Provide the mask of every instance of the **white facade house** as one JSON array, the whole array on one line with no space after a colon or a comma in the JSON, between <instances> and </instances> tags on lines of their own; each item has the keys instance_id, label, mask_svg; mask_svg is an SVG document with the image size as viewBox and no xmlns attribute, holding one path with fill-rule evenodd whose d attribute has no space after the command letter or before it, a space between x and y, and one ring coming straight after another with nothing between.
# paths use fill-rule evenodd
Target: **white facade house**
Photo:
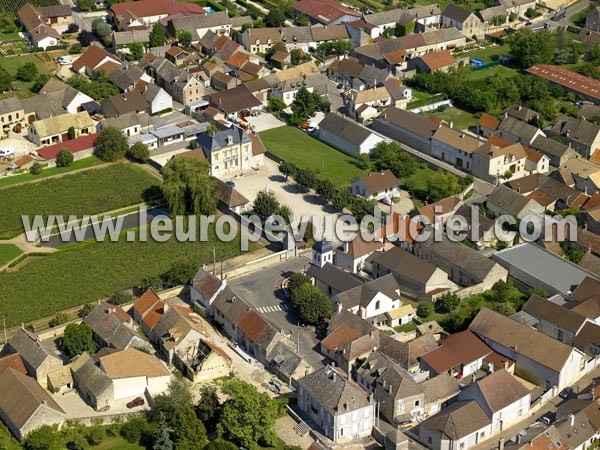
<instances>
[{"instance_id":1,"label":"white facade house","mask_svg":"<svg viewBox=\"0 0 600 450\"><path fill-rule=\"evenodd\" d=\"M226 279L221 280L203 268L201 268L196 274L192 280L190 292L192 303L196 303L208 310L218 295L226 286Z\"/></svg>"},{"instance_id":2,"label":"white facade house","mask_svg":"<svg viewBox=\"0 0 600 450\"><path fill-rule=\"evenodd\" d=\"M165 90L158 86L153 84L149 84L144 93L144 98L148 101L149 105L148 110L150 114L155 114L163 111L172 110L173 108L173 101L171 95L166 92Z\"/></svg>"},{"instance_id":3,"label":"white facade house","mask_svg":"<svg viewBox=\"0 0 600 450\"><path fill-rule=\"evenodd\" d=\"M351 189L353 196L360 196L370 200L384 200L391 204L392 198L399 196L399 181L389 169L387 169L378 173L372 173L359 179L353 181Z\"/></svg>"},{"instance_id":4,"label":"white facade house","mask_svg":"<svg viewBox=\"0 0 600 450\"><path fill-rule=\"evenodd\" d=\"M375 413L375 401L361 387L339 374L336 368L327 366L298 380L298 405L301 410L306 413L328 438L337 443L345 443L370 436L374 425Z\"/></svg>"},{"instance_id":5,"label":"white facade house","mask_svg":"<svg viewBox=\"0 0 600 450\"><path fill-rule=\"evenodd\" d=\"M320 122L317 135L320 140L351 156L357 157L361 154L369 154L378 143L383 142L390 142L390 139L361 125L350 119L334 113L330 113Z\"/></svg>"}]
</instances>

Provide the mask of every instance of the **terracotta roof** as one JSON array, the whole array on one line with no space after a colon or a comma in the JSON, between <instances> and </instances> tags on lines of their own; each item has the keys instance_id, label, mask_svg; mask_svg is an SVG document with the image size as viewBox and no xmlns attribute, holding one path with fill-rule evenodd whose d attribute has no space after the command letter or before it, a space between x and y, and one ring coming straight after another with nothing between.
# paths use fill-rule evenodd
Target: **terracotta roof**
<instances>
[{"instance_id":1,"label":"terracotta roof","mask_svg":"<svg viewBox=\"0 0 600 450\"><path fill-rule=\"evenodd\" d=\"M331 351L335 351L343 347L348 344L352 341L360 337L359 332L353 328L345 324L343 324L338 327L324 339L320 343L322 347L326 348Z\"/></svg>"},{"instance_id":2,"label":"terracotta roof","mask_svg":"<svg viewBox=\"0 0 600 450\"><path fill-rule=\"evenodd\" d=\"M452 335L442 341L439 347L428 353L421 356L421 360L426 362L436 373L440 374L452 369L460 370L459 365L466 365L484 357L492 352L492 349L471 332L467 330Z\"/></svg>"},{"instance_id":3,"label":"terracotta roof","mask_svg":"<svg viewBox=\"0 0 600 450\"><path fill-rule=\"evenodd\" d=\"M380 192L391 188L398 187L399 181L393 173L388 169L379 172L370 174L360 179L370 192Z\"/></svg>"},{"instance_id":4,"label":"terracotta roof","mask_svg":"<svg viewBox=\"0 0 600 450\"><path fill-rule=\"evenodd\" d=\"M360 13L346 7L334 0L301 0L293 5L294 9L306 15L323 24L328 24L341 18L346 15L356 16L358 18L360 17Z\"/></svg>"},{"instance_id":5,"label":"terracotta roof","mask_svg":"<svg viewBox=\"0 0 600 450\"><path fill-rule=\"evenodd\" d=\"M138 314L143 315L153 307L156 303L160 301L160 298L152 288L148 288L144 293L134 304L133 308Z\"/></svg>"},{"instance_id":6,"label":"terracotta roof","mask_svg":"<svg viewBox=\"0 0 600 450\"><path fill-rule=\"evenodd\" d=\"M355 239L340 246L337 250L345 254L354 260L370 254L383 248L384 244L378 241L365 241L360 234ZM344 248L347 246L347 249Z\"/></svg>"},{"instance_id":7,"label":"terracotta roof","mask_svg":"<svg viewBox=\"0 0 600 450\"><path fill-rule=\"evenodd\" d=\"M600 81L580 74L576 72L558 66L541 64L537 64L527 69L527 72L538 76L560 85L564 87L596 100L600 100Z\"/></svg>"},{"instance_id":8,"label":"terracotta roof","mask_svg":"<svg viewBox=\"0 0 600 450\"><path fill-rule=\"evenodd\" d=\"M164 364L160 360L153 356L135 349L128 349L109 355L100 358L100 363L103 370L111 379L128 378L141 376L145 376L149 378L170 376L170 372Z\"/></svg>"},{"instance_id":9,"label":"terracotta roof","mask_svg":"<svg viewBox=\"0 0 600 450\"><path fill-rule=\"evenodd\" d=\"M238 329L245 334L248 338L254 342L258 340L260 336L269 326L264 319L261 318L256 311L251 310L247 312L237 325Z\"/></svg>"},{"instance_id":10,"label":"terracotta roof","mask_svg":"<svg viewBox=\"0 0 600 450\"><path fill-rule=\"evenodd\" d=\"M92 133L94 134L85 135L81 137L54 145L42 148L36 150L36 153L47 161L55 158L61 149L65 149L72 153L75 153L93 148L95 141L98 137L98 133Z\"/></svg>"},{"instance_id":11,"label":"terracotta roof","mask_svg":"<svg viewBox=\"0 0 600 450\"><path fill-rule=\"evenodd\" d=\"M442 51L432 52L421 56L421 61L426 64L428 68L432 71L451 66L456 64L456 59L446 50L440 50Z\"/></svg>"},{"instance_id":12,"label":"terracotta roof","mask_svg":"<svg viewBox=\"0 0 600 450\"><path fill-rule=\"evenodd\" d=\"M7 369L11 368L18 372L27 375L27 370L22 359L18 353L14 353L0 358L0 375L2 375Z\"/></svg>"},{"instance_id":13,"label":"terracotta roof","mask_svg":"<svg viewBox=\"0 0 600 450\"><path fill-rule=\"evenodd\" d=\"M85 67L89 67L93 70L104 58L110 58L117 66L114 70L120 66L122 62L119 58L100 47L95 45L91 45L81 56L74 61L72 66L74 70L78 72ZM108 73L107 69L104 71Z\"/></svg>"},{"instance_id":14,"label":"terracotta roof","mask_svg":"<svg viewBox=\"0 0 600 450\"><path fill-rule=\"evenodd\" d=\"M431 223L435 223L435 217L438 215L445 215L450 213L456 210L463 202L458 196L454 195L455 196L448 197L437 202L418 208L417 207L418 214L428 218Z\"/></svg>"},{"instance_id":15,"label":"terracotta roof","mask_svg":"<svg viewBox=\"0 0 600 450\"><path fill-rule=\"evenodd\" d=\"M249 55L245 53L241 52L238 52L234 54L226 61L226 64L230 65L233 67L237 68L241 68L249 59Z\"/></svg>"},{"instance_id":16,"label":"terracotta roof","mask_svg":"<svg viewBox=\"0 0 600 450\"><path fill-rule=\"evenodd\" d=\"M165 53L175 58L181 54L187 54L187 52L181 48L177 46L173 46L169 48Z\"/></svg>"},{"instance_id":17,"label":"terracotta roof","mask_svg":"<svg viewBox=\"0 0 600 450\"><path fill-rule=\"evenodd\" d=\"M482 113L481 117L480 118L477 123L479 125L485 128L490 129L495 131L498 127L500 123L500 120L493 116L487 113Z\"/></svg>"},{"instance_id":18,"label":"terracotta roof","mask_svg":"<svg viewBox=\"0 0 600 450\"><path fill-rule=\"evenodd\" d=\"M153 329L163 316L165 312L165 305L161 300L152 306L152 308L145 313L141 321L151 330Z\"/></svg>"},{"instance_id":19,"label":"terracotta roof","mask_svg":"<svg viewBox=\"0 0 600 450\"><path fill-rule=\"evenodd\" d=\"M459 394L459 401L463 398L473 398L470 392L479 392L491 412L495 413L517 402L529 394L529 390L509 373L505 369L500 369L472 384Z\"/></svg>"}]
</instances>

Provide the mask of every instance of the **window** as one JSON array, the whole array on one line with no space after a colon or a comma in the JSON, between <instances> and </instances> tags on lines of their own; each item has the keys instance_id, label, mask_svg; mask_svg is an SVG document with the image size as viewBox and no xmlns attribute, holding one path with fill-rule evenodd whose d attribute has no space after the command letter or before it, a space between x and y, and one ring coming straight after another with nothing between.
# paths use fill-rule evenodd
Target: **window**
<instances>
[{"instance_id":1,"label":"window","mask_svg":"<svg viewBox=\"0 0 600 450\"><path fill-rule=\"evenodd\" d=\"M463 443L462 441L460 444L460 449L464 449L465 445L464 441Z\"/></svg>"},{"instance_id":2,"label":"window","mask_svg":"<svg viewBox=\"0 0 600 450\"><path fill-rule=\"evenodd\" d=\"M481 432L479 436L480 438L481 439L485 437L485 431L484 431L482 432Z\"/></svg>"},{"instance_id":3,"label":"window","mask_svg":"<svg viewBox=\"0 0 600 450\"><path fill-rule=\"evenodd\" d=\"M415 407L418 407L420 405L420 401L418 400L416 400L414 404Z\"/></svg>"},{"instance_id":4,"label":"window","mask_svg":"<svg viewBox=\"0 0 600 450\"><path fill-rule=\"evenodd\" d=\"M428 443L431 444L432 442L432 437L430 436L428 436Z\"/></svg>"},{"instance_id":5,"label":"window","mask_svg":"<svg viewBox=\"0 0 600 450\"><path fill-rule=\"evenodd\" d=\"M378 299L375 304L375 308L377 311L380 307L380 302Z\"/></svg>"}]
</instances>

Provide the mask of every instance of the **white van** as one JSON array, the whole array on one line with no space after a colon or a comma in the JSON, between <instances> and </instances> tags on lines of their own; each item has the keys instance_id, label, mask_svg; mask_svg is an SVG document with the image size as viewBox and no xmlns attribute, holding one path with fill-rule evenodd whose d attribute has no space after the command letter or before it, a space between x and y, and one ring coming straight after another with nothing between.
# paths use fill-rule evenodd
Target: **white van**
<instances>
[{"instance_id":1,"label":"white van","mask_svg":"<svg viewBox=\"0 0 600 450\"><path fill-rule=\"evenodd\" d=\"M0 149L0 157L6 157L11 156L15 154L15 151L13 147L7 147L3 149Z\"/></svg>"},{"instance_id":2,"label":"white van","mask_svg":"<svg viewBox=\"0 0 600 450\"><path fill-rule=\"evenodd\" d=\"M72 60L70 55L66 55L58 58L58 63L61 65L67 65L72 64Z\"/></svg>"}]
</instances>

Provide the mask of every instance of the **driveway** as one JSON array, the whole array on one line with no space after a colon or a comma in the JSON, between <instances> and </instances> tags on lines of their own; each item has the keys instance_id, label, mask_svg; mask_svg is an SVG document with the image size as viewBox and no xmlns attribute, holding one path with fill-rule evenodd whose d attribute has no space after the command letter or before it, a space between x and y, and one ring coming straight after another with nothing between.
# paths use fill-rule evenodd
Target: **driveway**
<instances>
[{"instance_id":1,"label":"driveway","mask_svg":"<svg viewBox=\"0 0 600 450\"><path fill-rule=\"evenodd\" d=\"M299 326L299 319L296 313L291 307L284 296L280 288L282 281L294 273L301 272L311 263L306 256L292 259L277 266L265 268L237 278L232 279L227 283L256 309L259 314L276 329L289 338L294 344L299 346L299 354L306 363L317 369L323 366L323 357L314 349L318 342L315 336L314 327L306 326Z\"/></svg>"},{"instance_id":2,"label":"driveway","mask_svg":"<svg viewBox=\"0 0 600 450\"><path fill-rule=\"evenodd\" d=\"M258 192L268 189L268 191L273 193L280 203L289 206L293 211L296 217L304 215L320 215L333 214L337 215L337 211L318 197L317 195L311 192L307 193L303 192L297 184L292 181L286 182L284 176L280 174L277 163L270 159L265 157L263 166L256 172L234 178L235 188L252 202L256 199Z\"/></svg>"},{"instance_id":3,"label":"driveway","mask_svg":"<svg viewBox=\"0 0 600 450\"><path fill-rule=\"evenodd\" d=\"M260 132L279 127L286 125L284 122L275 117L270 113L262 113L255 117L252 116L246 117L246 121L249 123L251 128L256 132Z\"/></svg>"}]
</instances>

